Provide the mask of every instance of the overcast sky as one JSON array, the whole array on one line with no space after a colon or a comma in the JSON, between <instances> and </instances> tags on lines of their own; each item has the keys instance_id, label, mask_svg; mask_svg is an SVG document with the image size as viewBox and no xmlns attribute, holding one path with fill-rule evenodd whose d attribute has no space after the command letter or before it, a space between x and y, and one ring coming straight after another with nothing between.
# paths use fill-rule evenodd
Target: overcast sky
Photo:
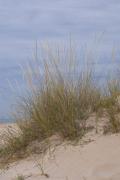
<instances>
[{"instance_id":1,"label":"overcast sky","mask_svg":"<svg viewBox=\"0 0 120 180\"><path fill-rule=\"evenodd\" d=\"M54 41L66 39L68 38L69 34L72 34L73 38L81 43L89 43L93 41L94 35L98 35L104 32L104 36L102 40L102 44L100 46L103 52L109 53L113 46L119 50L120 44L120 0L0 0L0 117L7 117L6 113L14 101L12 100L13 96L8 84L8 80L12 82L16 79L20 81L20 73L19 69L18 64L22 63L22 64L30 58L32 53L35 41L48 40Z\"/></svg>"}]
</instances>

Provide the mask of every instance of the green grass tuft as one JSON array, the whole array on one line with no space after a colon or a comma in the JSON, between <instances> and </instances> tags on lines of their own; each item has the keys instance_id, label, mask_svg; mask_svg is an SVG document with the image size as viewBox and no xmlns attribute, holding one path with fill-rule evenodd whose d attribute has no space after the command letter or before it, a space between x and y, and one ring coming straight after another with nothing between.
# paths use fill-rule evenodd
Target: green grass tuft
<instances>
[{"instance_id":1,"label":"green grass tuft","mask_svg":"<svg viewBox=\"0 0 120 180\"><path fill-rule=\"evenodd\" d=\"M77 73L77 78L75 71L75 60L73 55L73 51L69 53L68 57L61 58L59 53L55 56L49 51L47 55L49 60L48 62L44 59L42 66L43 71L41 76L40 70L38 64L33 64L32 66L28 66L27 77L27 82L29 89L29 93L25 97L21 98L20 103L18 103L17 109L14 115L16 121L19 129L18 131L10 130L5 133L4 140L5 144L3 148L0 149L0 157L7 160L16 155L18 157L23 157L26 149L29 145L33 141L37 140L41 142L55 134L59 135L63 139L72 141L77 139L82 138L87 131L86 121L90 117L92 113L96 113L97 119L99 113L104 110L107 114L107 118L109 119L109 124L107 128L108 129L113 132L120 132L120 127L119 116L120 108L118 100L120 93L120 88L119 81L112 81L108 82L106 87L105 92L101 91L98 85L94 80L94 71L88 69L84 72ZM66 62L62 62L65 58ZM63 67L61 69L61 63Z\"/></svg>"}]
</instances>

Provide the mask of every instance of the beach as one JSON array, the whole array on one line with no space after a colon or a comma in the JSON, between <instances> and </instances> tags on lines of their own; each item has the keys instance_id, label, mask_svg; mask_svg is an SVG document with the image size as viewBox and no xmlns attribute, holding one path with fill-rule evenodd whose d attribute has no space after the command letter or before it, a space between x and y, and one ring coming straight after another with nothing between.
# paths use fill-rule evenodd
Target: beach
<instances>
[{"instance_id":1,"label":"beach","mask_svg":"<svg viewBox=\"0 0 120 180\"><path fill-rule=\"evenodd\" d=\"M87 136L85 143L81 144L73 145L64 143L58 146L57 146L55 150L48 153L43 157L40 155L34 155L30 157L26 158L10 164L8 168L0 171L0 180L15 180L18 175L24 175L25 179L32 180L43 180L47 178L51 180L120 180L120 134L106 135L98 134L94 134L94 133ZM0 127L2 131L7 127L3 123Z\"/></svg>"}]
</instances>

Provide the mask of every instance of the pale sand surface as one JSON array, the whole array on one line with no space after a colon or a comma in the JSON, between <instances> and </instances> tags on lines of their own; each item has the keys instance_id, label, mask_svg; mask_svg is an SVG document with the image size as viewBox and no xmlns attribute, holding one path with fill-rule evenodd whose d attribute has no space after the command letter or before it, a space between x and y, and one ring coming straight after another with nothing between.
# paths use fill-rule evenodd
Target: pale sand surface
<instances>
[{"instance_id":1,"label":"pale sand surface","mask_svg":"<svg viewBox=\"0 0 120 180\"><path fill-rule=\"evenodd\" d=\"M83 145L71 146L73 145L61 145L57 147L53 154L55 155L51 157L47 155L44 159L44 163L43 164L41 163L44 170L49 176L49 178L47 179L53 180L120 180L120 134L116 134L118 135L105 135L107 136L100 135L96 135L92 137L90 137L92 141L90 143ZM31 157L12 164L11 164L9 169L5 170L0 170L0 180L11 180L16 178L17 174L20 174L25 175L25 179L32 180L43 180L48 178L41 176L41 171L39 167L37 166L38 162L41 162L41 158L37 155L36 157Z\"/></svg>"}]
</instances>

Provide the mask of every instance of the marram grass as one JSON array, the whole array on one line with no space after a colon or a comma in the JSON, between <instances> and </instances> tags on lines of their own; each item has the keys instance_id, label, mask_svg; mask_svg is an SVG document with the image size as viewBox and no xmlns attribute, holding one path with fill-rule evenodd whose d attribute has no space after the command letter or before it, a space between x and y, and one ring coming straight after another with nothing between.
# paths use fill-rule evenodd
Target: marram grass
<instances>
[{"instance_id":1,"label":"marram grass","mask_svg":"<svg viewBox=\"0 0 120 180\"><path fill-rule=\"evenodd\" d=\"M43 58L43 62L41 63L42 69L42 74L40 68L38 62L28 66L26 76L26 80L29 90L28 94L24 97L21 98L14 115L19 131L10 130L5 133L4 140L5 144L0 150L0 154L1 158L7 161L15 155L18 157L24 156L25 149L27 148L30 143L36 140L40 141L40 142L56 134L60 136L62 139L71 141L82 137L87 131L86 122L93 112L94 113L99 114L100 109L105 109L108 115L109 123L109 127L107 130L115 132L119 132L120 129L119 116L120 109L118 101L120 92L119 80L113 83L113 81L107 82L105 92L101 91L100 87L94 80L94 71L90 68L84 69L78 73L77 69L77 78L75 68L76 60L73 51L69 51L61 56L59 51L54 55L48 48L46 52L47 59Z\"/></svg>"}]
</instances>

